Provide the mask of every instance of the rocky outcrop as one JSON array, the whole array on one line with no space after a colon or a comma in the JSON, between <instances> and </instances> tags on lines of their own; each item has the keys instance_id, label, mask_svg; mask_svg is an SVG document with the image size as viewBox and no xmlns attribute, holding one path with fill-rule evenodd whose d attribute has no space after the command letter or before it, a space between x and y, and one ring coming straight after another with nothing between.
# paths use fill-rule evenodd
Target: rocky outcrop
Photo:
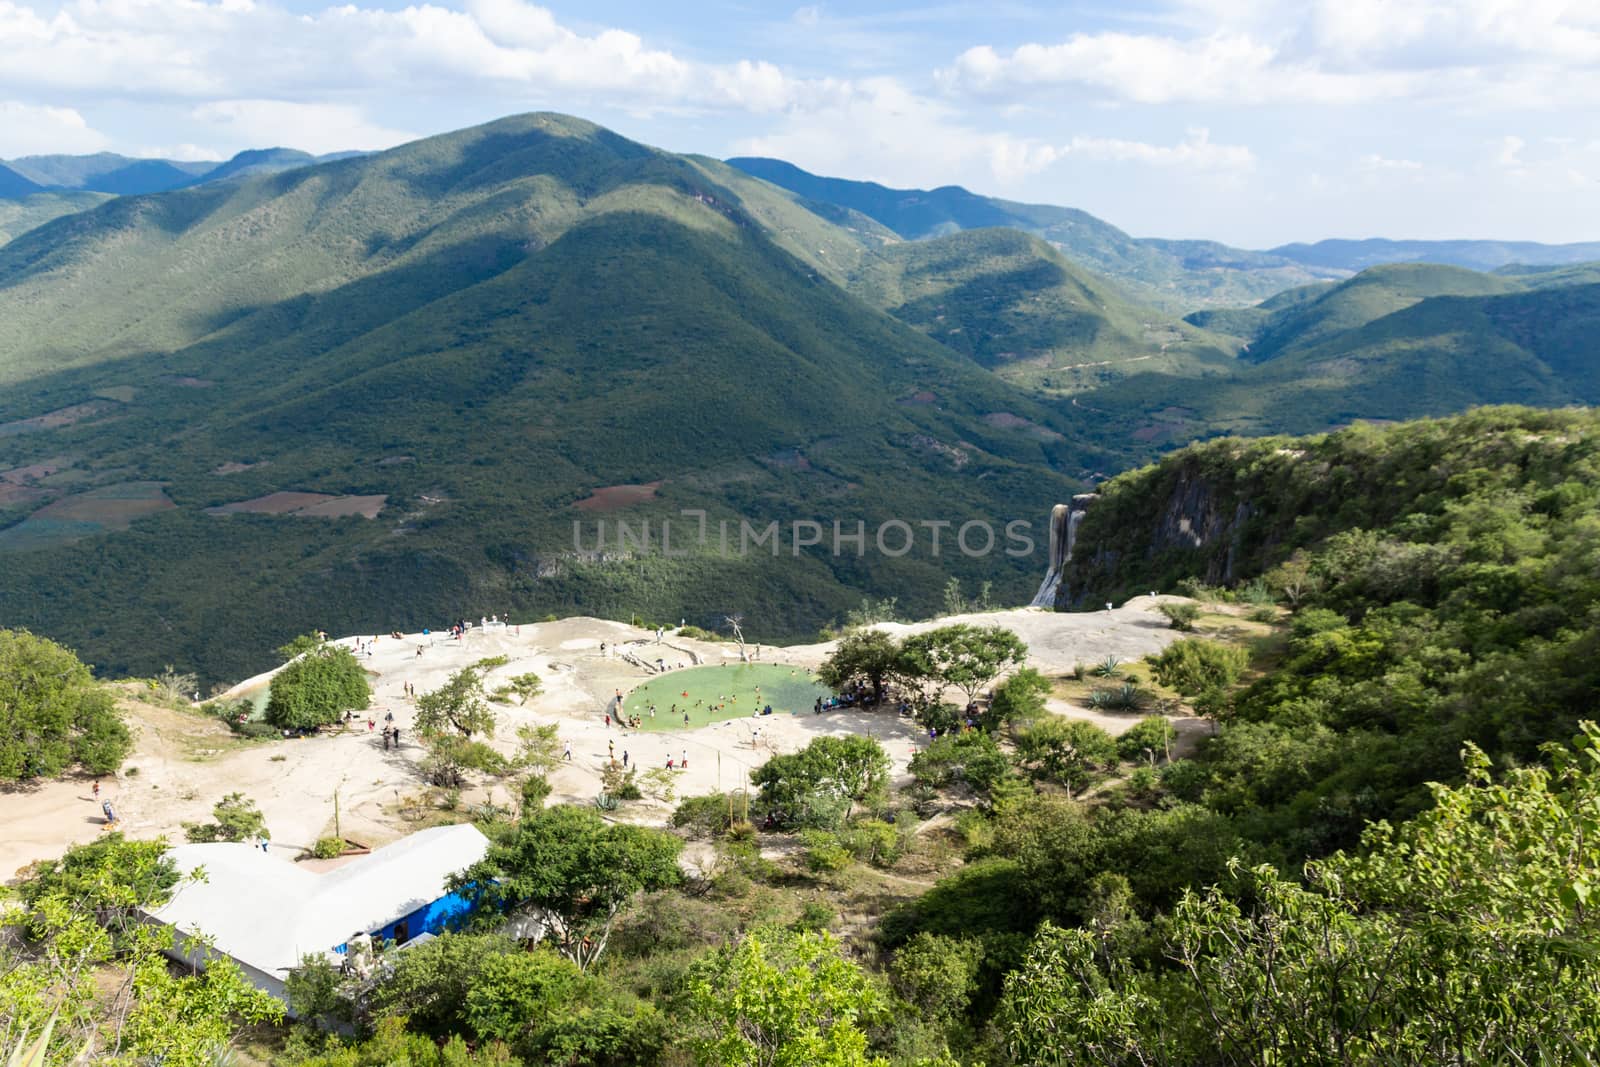
<instances>
[{"instance_id":1,"label":"rocky outcrop","mask_svg":"<svg viewBox=\"0 0 1600 1067\"><path fill-rule=\"evenodd\" d=\"M1061 611L1104 601L1108 596L1168 588L1178 577L1193 577L1213 585L1228 585L1240 580L1251 564L1246 558L1259 509L1234 479L1212 477L1197 463L1171 461L1143 474L1142 485L1120 489L1105 505L1090 512L1078 537L1077 550L1068 558L1057 586L1054 604Z\"/></svg>"}]
</instances>

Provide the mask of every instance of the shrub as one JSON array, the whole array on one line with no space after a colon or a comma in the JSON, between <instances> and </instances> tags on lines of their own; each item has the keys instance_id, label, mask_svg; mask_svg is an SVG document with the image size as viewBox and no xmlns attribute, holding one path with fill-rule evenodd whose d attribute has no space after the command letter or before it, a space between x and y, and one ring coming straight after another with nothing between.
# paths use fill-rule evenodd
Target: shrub
<instances>
[{"instance_id":1,"label":"shrub","mask_svg":"<svg viewBox=\"0 0 1600 1067\"><path fill-rule=\"evenodd\" d=\"M206 824L183 823L188 841L200 843L220 841L237 842L266 835L264 817L254 802L245 797L242 793L235 792L229 794L213 806L213 822Z\"/></svg>"},{"instance_id":2,"label":"shrub","mask_svg":"<svg viewBox=\"0 0 1600 1067\"><path fill-rule=\"evenodd\" d=\"M1278 619L1278 612L1276 608L1270 605L1259 605L1250 609L1245 616L1248 620L1260 623L1275 623Z\"/></svg>"},{"instance_id":3,"label":"shrub","mask_svg":"<svg viewBox=\"0 0 1600 1067\"><path fill-rule=\"evenodd\" d=\"M311 854L317 859L329 859L337 857L343 854L345 847L345 843L340 837L326 836L318 839L311 849Z\"/></svg>"},{"instance_id":4,"label":"shrub","mask_svg":"<svg viewBox=\"0 0 1600 1067\"><path fill-rule=\"evenodd\" d=\"M725 832L732 821L729 799L725 793L714 793L706 795L685 798L678 804L671 817L671 824L676 828L685 830L694 836L708 837Z\"/></svg>"},{"instance_id":5,"label":"shrub","mask_svg":"<svg viewBox=\"0 0 1600 1067\"><path fill-rule=\"evenodd\" d=\"M1141 760L1149 758L1165 758L1175 735L1175 730L1167 720L1160 716L1150 716L1135 724L1117 738L1118 753L1124 760Z\"/></svg>"},{"instance_id":6,"label":"shrub","mask_svg":"<svg viewBox=\"0 0 1600 1067\"><path fill-rule=\"evenodd\" d=\"M849 867L855 858L850 850L835 832L823 830L804 830L800 836L805 847L804 857L808 868L814 872L822 874L836 873Z\"/></svg>"},{"instance_id":7,"label":"shrub","mask_svg":"<svg viewBox=\"0 0 1600 1067\"><path fill-rule=\"evenodd\" d=\"M1172 629L1186 632L1193 631L1201 613L1200 605L1190 602L1179 602L1177 603L1163 603L1158 606L1159 611L1168 619Z\"/></svg>"}]
</instances>

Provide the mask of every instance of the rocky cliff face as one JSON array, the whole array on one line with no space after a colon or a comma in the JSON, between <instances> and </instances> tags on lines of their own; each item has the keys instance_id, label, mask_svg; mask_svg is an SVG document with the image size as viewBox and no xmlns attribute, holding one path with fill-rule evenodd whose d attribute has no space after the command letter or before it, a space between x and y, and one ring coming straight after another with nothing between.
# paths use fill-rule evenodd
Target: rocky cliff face
<instances>
[{"instance_id":1,"label":"rocky cliff face","mask_svg":"<svg viewBox=\"0 0 1600 1067\"><path fill-rule=\"evenodd\" d=\"M1107 506L1089 509L1078 533L1076 549L1066 564L1055 602L1059 611L1099 603L1104 596L1125 591L1127 584L1141 580L1163 584L1163 577L1194 576L1211 585L1228 585L1242 577L1245 549L1258 510L1231 479L1217 479L1193 461L1168 462L1148 471L1138 499L1125 488L1111 497Z\"/></svg>"}]
</instances>

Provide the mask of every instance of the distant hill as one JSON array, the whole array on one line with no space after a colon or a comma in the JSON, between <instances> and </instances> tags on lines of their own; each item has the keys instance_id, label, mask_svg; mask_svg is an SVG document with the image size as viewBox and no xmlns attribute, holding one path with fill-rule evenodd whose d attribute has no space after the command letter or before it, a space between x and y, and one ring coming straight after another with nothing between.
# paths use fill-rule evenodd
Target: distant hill
<instances>
[{"instance_id":1,"label":"distant hill","mask_svg":"<svg viewBox=\"0 0 1600 1067\"><path fill-rule=\"evenodd\" d=\"M110 202L33 230L0 249L0 471L11 471L0 507L0 617L68 640L110 673L146 673L175 660L209 678L241 676L269 662L271 647L314 625L341 631L437 625L446 618L512 611L687 617L709 626L737 611L752 635L808 636L873 592L931 611L948 576L993 583L996 599L1022 601L1037 583L1037 559L758 549L743 556L712 551L722 519L739 545L741 522L845 524L983 517L1042 519L1051 504L1082 486L1075 474L1106 464L1072 419L834 284L879 254L881 233L835 226L781 191L717 163L654 150L573 118L531 114L345 161ZM598 523L671 520L686 558L639 555L598 538ZM694 543L691 508L706 510L710 544Z\"/></svg>"},{"instance_id":2,"label":"distant hill","mask_svg":"<svg viewBox=\"0 0 1600 1067\"><path fill-rule=\"evenodd\" d=\"M1245 353L1247 359L1259 362L1277 357L1287 350L1307 347L1342 332L1354 329L1431 297L1493 295L1519 291L1524 287L1510 279L1449 266L1426 264L1399 264L1371 268L1351 279L1298 301L1282 303L1273 308L1262 308L1270 313L1259 325Z\"/></svg>"},{"instance_id":3,"label":"distant hill","mask_svg":"<svg viewBox=\"0 0 1600 1067\"><path fill-rule=\"evenodd\" d=\"M876 220L904 238L917 240L974 228L1011 227L1038 236L1056 246L1073 263L1113 278L1140 300L1178 314L1204 307L1252 303L1287 288L1325 278L1346 276L1346 271L1315 268L1273 254L1245 251L1206 241L1140 240L1080 209L1027 204L981 196L954 185L931 190L888 188L874 183L816 176L782 160L745 157L728 160L729 164L811 200L849 209Z\"/></svg>"},{"instance_id":4,"label":"distant hill","mask_svg":"<svg viewBox=\"0 0 1600 1067\"><path fill-rule=\"evenodd\" d=\"M1434 264L1375 267L1342 284L1286 303L1275 310L1245 309L1241 319L1214 312L1195 317L1215 333L1227 326L1249 329L1250 351L1226 373L1196 381L1163 374L1142 375L1111 384L1083 399L1106 417L1106 429L1130 440L1177 443L1222 432L1242 434L1315 432L1360 419L1396 420L1458 412L1475 405L1505 403L1551 406L1600 403L1600 281L1584 268L1528 275L1541 286L1504 274L1489 275Z\"/></svg>"},{"instance_id":5,"label":"distant hill","mask_svg":"<svg viewBox=\"0 0 1600 1067\"><path fill-rule=\"evenodd\" d=\"M37 194L44 191L44 187L33 181L9 166L0 163L0 198L19 199Z\"/></svg>"},{"instance_id":6,"label":"distant hill","mask_svg":"<svg viewBox=\"0 0 1600 1067\"><path fill-rule=\"evenodd\" d=\"M884 245L847 283L854 293L1009 381L1052 393L1073 394L1134 373L1156 371L1193 375L1233 363L1232 353L1204 332L1134 301L1118 284L1075 266L1046 241L1013 229L974 229L925 240Z\"/></svg>"},{"instance_id":7,"label":"distant hill","mask_svg":"<svg viewBox=\"0 0 1600 1067\"><path fill-rule=\"evenodd\" d=\"M108 194L82 191L41 192L17 199L0 198L0 246L27 231L61 216L88 209L109 199Z\"/></svg>"},{"instance_id":8,"label":"distant hill","mask_svg":"<svg viewBox=\"0 0 1600 1067\"><path fill-rule=\"evenodd\" d=\"M285 148L242 151L225 162L132 158L109 152L82 156L54 155L24 157L0 164L0 199L13 199L43 191L90 191L118 195L137 195L167 191L255 174L269 173L362 155L355 152L341 152L320 156ZM17 177L27 184L16 184ZM8 180L7 172L16 177Z\"/></svg>"},{"instance_id":9,"label":"distant hill","mask_svg":"<svg viewBox=\"0 0 1600 1067\"><path fill-rule=\"evenodd\" d=\"M1534 242L1470 240L1408 241L1375 238L1362 240L1328 239L1309 244L1296 242L1271 249L1269 253L1313 268L1356 271L1383 264L1406 262L1447 264L1483 271L1490 271L1511 264L1538 265L1560 265L1600 260L1600 242L1551 245Z\"/></svg>"}]
</instances>

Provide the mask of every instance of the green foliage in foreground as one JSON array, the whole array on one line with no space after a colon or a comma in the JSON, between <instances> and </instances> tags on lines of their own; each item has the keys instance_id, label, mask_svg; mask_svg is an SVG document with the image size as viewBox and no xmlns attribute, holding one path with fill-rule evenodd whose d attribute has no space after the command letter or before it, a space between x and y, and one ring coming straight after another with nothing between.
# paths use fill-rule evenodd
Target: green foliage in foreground
<instances>
[{"instance_id":1,"label":"green foliage in foreground","mask_svg":"<svg viewBox=\"0 0 1600 1067\"><path fill-rule=\"evenodd\" d=\"M339 722L346 711L363 711L370 705L371 689L364 670L350 649L342 645L318 642L311 647L285 646L295 657L272 677L265 717L269 723L282 729L310 729Z\"/></svg>"},{"instance_id":2,"label":"green foliage in foreground","mask_svg":"<svg viewBox=\"0 0 1600 1067\"><path fill-rule=\"evenodd\" d=\"M882 1067L887 1062L870 1054L863 1027L884 1020L888 1006L881 992L856 965L840 957L837 943L829 934L773 930L751 932L739 943L703 959L687 978L687 1005L696 1031L691 1043L698 1063L710 1067Z\"/></svg>"},{"instance_id":3,"label":"green foliage in foreground","mask_svg":"<svg viewBox=\"0 0 1600 1067\"><path fill-rule=\"evenodd\" d=\"M663 831L623 824L611 825L590 809L564 805L525 814L510 840L493 845L484 860L451 878L452 887L472 895L481 920L492 923L499 914L530 910L543 916L552 946L581 969L588 969L605 951L620 912L639 894L675 885L682 878L676 862L683 841Z\"/></svg>"},{"instance_id":4,"label":"green foliage in foreground","mask_svg":"<svg viewBox=\"0 0 1600 1067\"><path fill-rule=\"evenodd\" d=\"M24 631L0 629L0 782L56 776L75 764L96 775L116 771L131 748L132 738L116 708L113 694L94 681L89 669L66 647Z\"/></svg>"},{"instance_id":5,"label":"green foliage in foreground","mask_svg":"<svg viewBox=\"0 0 1600 1067\"><path fill-rule=\"evenodd\" d=\"M1150 969L1103 947L1115 936L1044 926L1007 982L995 1025L1007 1054L1018 1064L1227 1064L1586 1063L1600 1045L1600 974L1590 965L1600 945L1600 912L1591 905L1600 877L1600 730L1586 723L1576 749L1547 748L1552 768L1518 768L1494 782L1487 757L1469 745L1466 786L1433 789L1434 807L1400 828L1381 822L1367 831L1360 854L1340 853L1308 867L1306 883L1285 878L1271 866L1233 867L1233 887L1188 891L1173 912L1165 948L1174 966Z\"/></svg>"},{"instance_id":6,"label":"green foliage in foreground","mask_svg":"<svg viewBox=\"0 0 1600 1067\"><path fill-rule=\"evenodd\" d=\"M89 845L71 848L61 860L46 864L18 888L24 906L9 911L0 927L0 1035L39 1034L52 1019L46 1063L64 1063L81 1054L96 1064L131 1067L157 1062L175 1067L209 1067L227 1052L239 1026L282 1018L279 1003L251 986L239 968L226 959L215 960L202 975L172 964L163 954L180 934L140 922L136 910L164 902L180 876L163 857L165 841L129 842L114 832Z\"/></svg>"}]
</instances>

